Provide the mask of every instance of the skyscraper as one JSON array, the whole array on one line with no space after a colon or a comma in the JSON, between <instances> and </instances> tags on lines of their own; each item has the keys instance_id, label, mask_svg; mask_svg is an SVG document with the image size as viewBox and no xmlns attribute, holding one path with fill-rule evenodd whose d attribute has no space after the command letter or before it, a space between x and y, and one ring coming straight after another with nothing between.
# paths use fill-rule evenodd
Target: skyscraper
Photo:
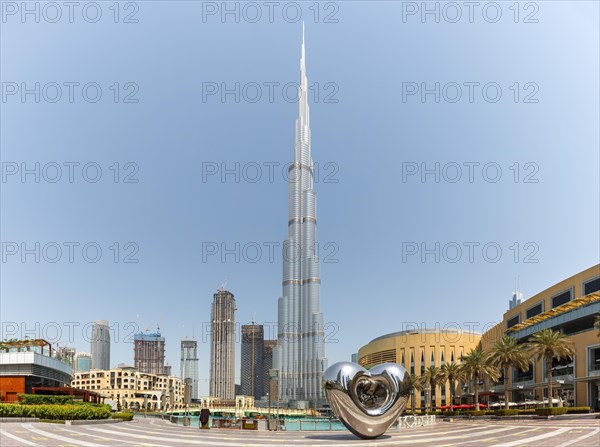
<instances>
[{"instance_id":1,"label":"skyscraper","mask_svg":"<svg viewBox=\"0 0 600 447\"><path fill-rule=\"evenodd\" d=\"M283 245L283 292L278 301L278 343L277 368L280 372L279 379L279 400L284 403L302 405L299 401L317 405L323 402L324 394L321 388L321 377L327 366L324 341L323 316L320 310L320 283L319 260L316 249L316 195L313 189L313 163L311 155L311 137L308 100L308 83L306 74L304 36L303 30L300 66L299 111L295 126L295 140L294 161L289 168L289 195L288 236Z\"/></svg>"},{"instance_id":2,"label":"skyscraper","mask_svg":"<svg viewBox=\"0 0 600 447\"><path fill-rule=\"evenodd\" d=\"M241 391L243 395L252 396L256 399L260 399L263 395L264 391L263 384L263 362L264 340L264 327L253 323L248 325L242 325L241 363Z\"/></svg>"},{"instance_id":3,"label":"skyscraper","mask_svg":"<svg viewBox=\"0 0 600 447\"><path fill-rule=\"evenodd\" d=\"M197 344L197 340L190 340L186 339L181 341L181 366L180 364L181 379L185 382L186 379L191 379L192 389L191 399L199 399L198 392L199 392L198 385L198 365Z\"/></svg>"},{"instance_id":4,"label":"skyscraper","mask_svg":"<svg viewBox=\"0 0 600 447\"><path fill-rule=\"evenodd\" d=\"M97 320L93 322L91 338L91 349L90 349L92 358L91 365L91 369L99 369L106 370L110 369L110 331L108 321L104 320Z\"/></svg>"},{"instance_id":5,"label":"skyscraper","mask_svg":"<svg viewBox=\"0 0 600 447\"><path fill-rule=\"evenodd\" d=\"M211 357L210 380L210 396L225 399L235 399L235 320L236 302L232 293L220 287L213 296L211 316Z\"/></svg>"},{"instance_id":6,"label":"skyscraper","mask_svg":"<svg viewBox=\"0 0 600 447\"><path fill-rule=\"evenodd\" d=\"M271 380L270 371L274 366L274 358L273 353L277 346L277 340L264 340L263 359L263 370L262 374L263 386L263 396L270 392L270 384ZM276 400L277 396L273 395L271 400Z\"/></svg>"},{"instance_id":7,"label":"skyscraper","mask_svg":"<svg viewBox=\"0 0 600 447\"><path fill-rule=\"evenodd\" d=\"M139 372L153 374L165 374L165 339L158 330L154 333L139 333L134 335L134 366Z\"/></svg>"}]
</instances>

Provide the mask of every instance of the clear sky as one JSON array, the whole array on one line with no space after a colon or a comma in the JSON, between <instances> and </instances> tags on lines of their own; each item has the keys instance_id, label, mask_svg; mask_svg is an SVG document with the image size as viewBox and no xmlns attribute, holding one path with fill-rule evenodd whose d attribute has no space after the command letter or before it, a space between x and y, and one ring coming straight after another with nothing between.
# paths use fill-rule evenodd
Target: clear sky
<instances>
[{"instance_id":1,"label":"clear sky","mask_svg":"<svg viewBox=\"0 0 600 447\"><path fill-rule=\"evenodd\" d=\"M58 10L39 2L39 24L34 13L21 16L21 2L2 2L1 43L1 241L1 338L39 336L88 352L85 330L94 319L108 319L113 328L112 364L134 362L130 335L136 330L159 326L166 339L168 361L179 374L179 340L194 333L200 344L200 394L208 394L210 344L206 332L212 295L222 283L236 296L240 324L255 319L274 328L281 289L281 243L287 234L287 183L281 171L293 158L295 104L293 83L299 80L301 17L305 20L313 157L318 166L318 234L321 256L322 297L329 363L347 359L370 339L411 325L481 327L501 320L519 275L524 298L599 262L599 11L597 2L513 2L483 3L472 11L460 1L453 9L439 2L439 24L433 14L421 15L421 2L310 2L279 2L271 12L265 3L239 4L239 23L234 14L221 15L221 2L159 1L121 3L117 10L112 1Z\"/></svg>"}]
</instances>

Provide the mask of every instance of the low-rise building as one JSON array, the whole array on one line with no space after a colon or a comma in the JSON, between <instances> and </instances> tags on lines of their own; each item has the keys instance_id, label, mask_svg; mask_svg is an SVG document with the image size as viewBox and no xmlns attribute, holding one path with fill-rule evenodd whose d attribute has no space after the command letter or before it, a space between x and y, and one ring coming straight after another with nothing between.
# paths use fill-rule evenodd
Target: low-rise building
<instances>
[{"instance_id":1,"label":"low-rise building","mask_svg":"<svg viewBox=\"0 0 600 447\"><path fill-rule=\"evenodd\" d=\"M184 408L184 400L185 384L180 378L172 376L152 374L139 372L135 368L125 366L107 370L92 370L88 372L76 372L71 383L72 387L98 392L106 398L114 400L124 409L155 411L166 411Z\"/></svg>"},{"instance_id":2,"label":"low-rise building","mask_svg":"<svg viewBox=\"0 0 600 447\"><path fill-rule=\"evenodd\" d=\"M41 339L29 339L25 340L13 340L0 342L0 400L7 402L17 401L17 395L24 393L31 394L34 387L59 387L68 386L72 377L72 366L52 356L53 350L50 343Z\"/></svg>"}]
</instances>

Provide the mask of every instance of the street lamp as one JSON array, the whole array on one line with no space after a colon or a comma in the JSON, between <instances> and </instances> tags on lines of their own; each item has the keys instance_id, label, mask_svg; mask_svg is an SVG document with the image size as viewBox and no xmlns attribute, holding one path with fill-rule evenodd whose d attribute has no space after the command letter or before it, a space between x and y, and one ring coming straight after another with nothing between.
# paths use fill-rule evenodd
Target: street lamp
<instances>
[{"instance_id":1,"label":"street lamp","mask_svg":"<svg viewBox=\"0 0 600 447\"><path fill-rule=\"evenodd\" d=\"M557 391L557 396L559 401L558 406L560 407L564 406L562 404L563 401L561 396L563 394L561 393L560 392L560 387L566 382L563 380L557 380L558 387L556 393ZM553 406L553 403L550 405Z\"/></svg>"}]
</instances>

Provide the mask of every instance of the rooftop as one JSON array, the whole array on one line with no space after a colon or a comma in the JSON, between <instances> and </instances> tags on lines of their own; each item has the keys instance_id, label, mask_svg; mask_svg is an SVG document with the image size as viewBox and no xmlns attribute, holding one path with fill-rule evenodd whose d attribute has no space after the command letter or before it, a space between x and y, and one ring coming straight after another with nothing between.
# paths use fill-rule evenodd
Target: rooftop
<instances>
[{"instance_id":1,"label":"rooftop","mask_svg":"<svg viewBox=\"0 0 600 447\"><path fill-rule=\"evenodd\" d=\"M445 329L437 329L425 328L423 329L417 329L401 331L390 333L376 338L370 341L370 343L381 340L389 338L394 338L400 336L420 334L446 334L451 333L458 334L467 333L475 335L481 335L480 333L472 331L465 330Z\"/></svg>"}]
</instances>

